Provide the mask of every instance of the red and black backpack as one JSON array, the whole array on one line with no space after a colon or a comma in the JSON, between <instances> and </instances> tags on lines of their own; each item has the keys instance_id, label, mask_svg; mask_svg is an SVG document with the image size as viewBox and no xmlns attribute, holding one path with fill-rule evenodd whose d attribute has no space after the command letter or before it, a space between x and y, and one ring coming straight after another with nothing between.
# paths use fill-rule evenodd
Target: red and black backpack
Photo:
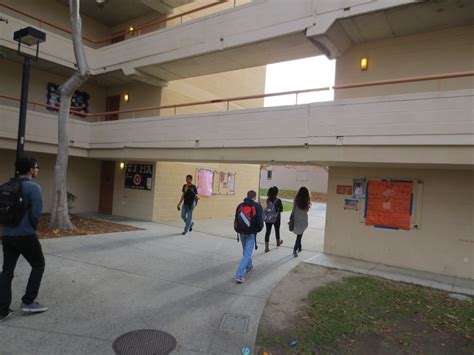
<instances>
[{"instance_id":1,"label":"red and black backpack","mask_svg":"<svg viewBox=\"0 0 474 355\"><path fill-rule=\"evenodd\" d=\"M234 222L234 229L237 233L242 234L251 234L256 233L257 223L256 224L257 213L256 206L251 204L245 203L246 202L239 204L236 210Z\"/></svg>"}]
</instances>

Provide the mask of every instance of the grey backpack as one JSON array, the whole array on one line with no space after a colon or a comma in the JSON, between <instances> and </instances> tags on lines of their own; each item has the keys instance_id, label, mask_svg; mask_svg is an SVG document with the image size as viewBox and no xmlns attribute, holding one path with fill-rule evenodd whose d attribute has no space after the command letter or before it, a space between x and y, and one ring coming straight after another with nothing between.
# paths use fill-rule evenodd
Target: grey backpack
<instances>
[{"instance_id":1,"label":"grey backpack","mask_svg":"<svg viewBox=\"0 0 474 355\"><path fill-rule=\"evenodd\" d=\"M266 208L264 212L264 216L265 222L270 223L274 223L277 221L279 212L277 208L277 203L278 199L276 199L272 202L267 200L267 203Z\"/></svg>"}]
</instances>

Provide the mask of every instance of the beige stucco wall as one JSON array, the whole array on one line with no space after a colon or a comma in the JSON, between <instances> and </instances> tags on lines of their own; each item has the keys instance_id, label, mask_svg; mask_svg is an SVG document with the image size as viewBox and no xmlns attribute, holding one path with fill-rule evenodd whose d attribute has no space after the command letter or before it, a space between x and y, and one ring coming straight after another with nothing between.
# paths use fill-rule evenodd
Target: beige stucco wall
<instances>
[{"instance_id":1,"label":"beige stucco wall","mask_svg":"<svg viewBox=\"0 0 474 355\"><path fill-rule=\"evenodd\" d=\"M396 79L418 76L439 75L439 74L470 71L474 71L474 26L465 26L431 32L359 44L352 47L336 60L336 74L335 85L372 81ZM470 77L398 84L360 88L335 90L335 99L398 94L406 94L418 92L444 91L470 88L474 88L474 78ZM362 57L369 57L369 68L365 71L360 71L359 64Z\"/></svg>"},{"instance_id":2,"label":"beige stucco wall","mask_svg":"<svg viewBox=\"0 0 474 355\"><path fill-rule=\"evenodd\" d=\"M474 279L474 170L433 170L366 168L351 168L331 167L329 173L328 200L324 251L325 253L397 266ZM352 185L352 179L363 177L418 179L423 180L423 197L421 203L421 230L400 231L369 227L360 222L360 211L344 210L344 199L350 196L336 194L336 185Z\"/></svg>"},{"instance_id":3,"label":"beige stucco wall","mask_svg":"<svg viewBox=\"0 0 474 355\"><path fill-rule=\"evenodd\" d=\"M197 12L182 16L182 19L178 18L166 22L166 27L170 27L178 25L185 22L189 21L205 16L212 15L212 14L231 9L235 7L243 5L251 2L253 0L232 0ZM167 16L169 17L174 16L186 12L191 11L200 7L205 6L211 3L207 0L194 0L189 3L173 9L172 13Z\"/></svg>"},{"instance_id":4,"label":"beige stucco wall","mask_svg":"<svg viewBox=\"0 0 474 355\"><path fill-rule=\"evenodd\" d=\"M180 198L182 185L185 183L185 176L189 174L193 175L194 183L196 179L196 169L201 168L206 168L220 171L236 173L236 180L235 184L236 190L235 195L213 195L209 197L202 196L192 217L199 218L224 217L233 215L237 204L243 200L248 190L252 189L258 192L259 178L259 165L235 164L218 164L204 163L200 164L192 163L156 162L156 181L155 206L153 220L174 220L180 218L176 206Z\"/></svg>"},{"instance_id":5,"label":"beige stucco wall","mask_svg":"<svg viewBox=\"0 0 474 355\"><path fill-rule=\"evenodd\" d=\"M98 207L100 184L100 161L98 160L71 157L69 161L68 170L68 186L67 190L75 195L76 199L72 213L76 213L88 211L97 211ZM52 205L52 193L54 177L54 167L56 159L54 155L31 152L25 152L26 155L35 157L38 161L40 168L39 177L35 180L42 186L43 194L44 212L50 212ZM0 150L2 161L0 172L0 181L4 182L13 175L15 156L15 151L11 150Z\"/></svg>"},{"instance_id":6,"label":"beige stucco wall","mask_svg":"<svg viewBox=\"0 0 474 355\"><path fill-rule=\"evenodd\" d=\"M156 175L156 167L155 162L149 161L125 161L126 164L130 163L145 164L153 164L153 177L152 190L142 190L125 188L125 170L121 170L119 166L120 162L116 162L115 167L114 187L113 206L112 215L124 216L144 220L152 220L154 207L154 196L157 192Z\"/></svg>"},{"instance_id":7,"label":"beige stucco wall","mask_svg":"<svg viewBox=\"0 0 474 355\"><path fill-rule=\"evenodd\" d=\"M167 105L192 102L197 101L205 101L224 98L263 94L265 89L265 82L266 66L258 67L226 72L173 81L166 87L162 89L161 105ZM209 112L226 110L226 102L206 105L177 108L177 114L188 114L202 112ZM236 101L229 104L229 109L263 107L263 99L255 99L251 100ZM163 109L161 115L173 115L173 109Z\"/></svg>"},{"instance_id":8,"label":"beige stucco wall","mask_svg":"<svg viewBox=\"0 0 474 355\"><path fill-rule=\"evenodd\" d=\"M14 8L36 17L44 21L52 23L62 28L71 29L71 22L69 14L69 8L57 0L20 0L5 0L1 2ZM111 33L111 30L106 26L87 16L81 15L81 19L83 24L83 36L88 37L93 39L102 38ZM11 11L12 16L20 18L32 23L33 27L38 25L34 21ZM48 31L55 32L63 36L70 37L68 34L45 25L44 28ZM10 13L10 11L3 8L2 10L6 13ZM87 45L90 43L86 42L84 43Z\"/></svg>"},{"instance_id":9,"label":"beige stucco wall","mask_svg":"<svg viewBox=\"0 0 474 355\"><path fill-rule=\"evenodd\" d=\"M47 83L53 83L59 85L63 84L68 78L64 76L58 75L52 72L32 68L30 75L30 79L28 96L28 100L46 104L47 98ZM22 75L22 64L4 60L2 60L0 67L0 94L3 94L20 98L21 95ZM89 104L89 112L102 112L105 110L106 94L106 90L86 82L79 89L79 91L85 91L90 95ZM1 104L19 106L19 104L9 100L0 100ZM49 111L43 108L35 107L34 110L51 114L55 114L54 111ZM34 108L30 105L29 110Z\"/></svg>"},{"instance_id":10,"label":"beige stucco wall","mask_svg":"<svg viewBox=\"0 0 474 355\"><path fill-rule=\"evenodd\" d=\"M121 95L120 110L131 110L139 108L160 106L162 89L161 87L154 86L138 82L131 82L130 84L114 87L107 88L107 96ZM159 110L148 110L141 112L135 112L123 113L119 115L119 119L124 119L144 117L159 116ZM124 94L129 93L129 101L127 104L124 100ZM97 117L103 121L104 117Z\"/></svg>"},{"instance_id":11,"label":"beige stucco wall","mask_svg":"<svg viewBox=\"0 0 474 355\"><path fill-rule=\"evenodd\" d=\"M272 186L276 186L280 189L297 191L301 186L305 186L312 192L317 192L326 193L327 191L328 171L324 168L319 166L299 165L271 165L262 167L260 177L260 188L268 188ZM268 170L272 171L271 179L268 179Z\"/></svg>"}]
</instances>

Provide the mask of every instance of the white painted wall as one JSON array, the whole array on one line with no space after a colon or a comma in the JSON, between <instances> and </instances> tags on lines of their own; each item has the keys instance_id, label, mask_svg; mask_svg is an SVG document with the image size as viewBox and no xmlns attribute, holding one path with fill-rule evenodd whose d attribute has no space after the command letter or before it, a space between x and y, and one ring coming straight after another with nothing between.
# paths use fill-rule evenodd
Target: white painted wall
<instances>
[{"instance_id":1,"label":"white painted wall","mask_svg":"<svg viewBox=\"0 0 474 355\"><path fill-rule=\"evenodd\" d=\"M473 170L397 169L381 168L331 167L329 173L328 199L324 251L325 253L397 266L474 279L474 174ZM352 179L361 177L423 180L423 198L421 202L421 230L400 231L369 227L360 222L360 211L344 210L344 199L350 196L336 194L336 185L352 185Z\"/></svg>"}]
</instances>

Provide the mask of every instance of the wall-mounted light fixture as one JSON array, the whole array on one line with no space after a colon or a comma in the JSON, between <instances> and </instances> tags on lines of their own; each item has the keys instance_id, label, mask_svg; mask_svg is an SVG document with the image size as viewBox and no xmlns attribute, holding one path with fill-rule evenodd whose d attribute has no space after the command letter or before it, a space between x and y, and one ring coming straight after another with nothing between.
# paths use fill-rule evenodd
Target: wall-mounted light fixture
<instances>
[{"instance_id":1,"label":"wall-mounted light fixture","mask_svg":"<svg viewBox=\"0 0 474 355\"><path fill-rule=\"evenodd\" d=\"M360 69L364 71L368 69L368 59L367 57L363 57L362 59L361 57L360 64Z\"/></svg>"},{"instance_id":2,"label":"wall-mounted light fixture","mask_svg":"<svg viewBox=\"0 0 474 355\"><path fill-rule=\"evenodd\" d=\"M127 93L125 93L123 97L125 103L128 103L130 100L130 95Z\"/></svg>"},{"instance_id":3,"label":"wall-mounted light fixture","mask_svg":"<svg viewBox=\"0 0 474 355\"><path fill-rule=\"evenodd\" d=\"M120 162L120 165L119 166L122 171L125 167L125 163L124 162Z\"/></svg>"}]
</instances>

